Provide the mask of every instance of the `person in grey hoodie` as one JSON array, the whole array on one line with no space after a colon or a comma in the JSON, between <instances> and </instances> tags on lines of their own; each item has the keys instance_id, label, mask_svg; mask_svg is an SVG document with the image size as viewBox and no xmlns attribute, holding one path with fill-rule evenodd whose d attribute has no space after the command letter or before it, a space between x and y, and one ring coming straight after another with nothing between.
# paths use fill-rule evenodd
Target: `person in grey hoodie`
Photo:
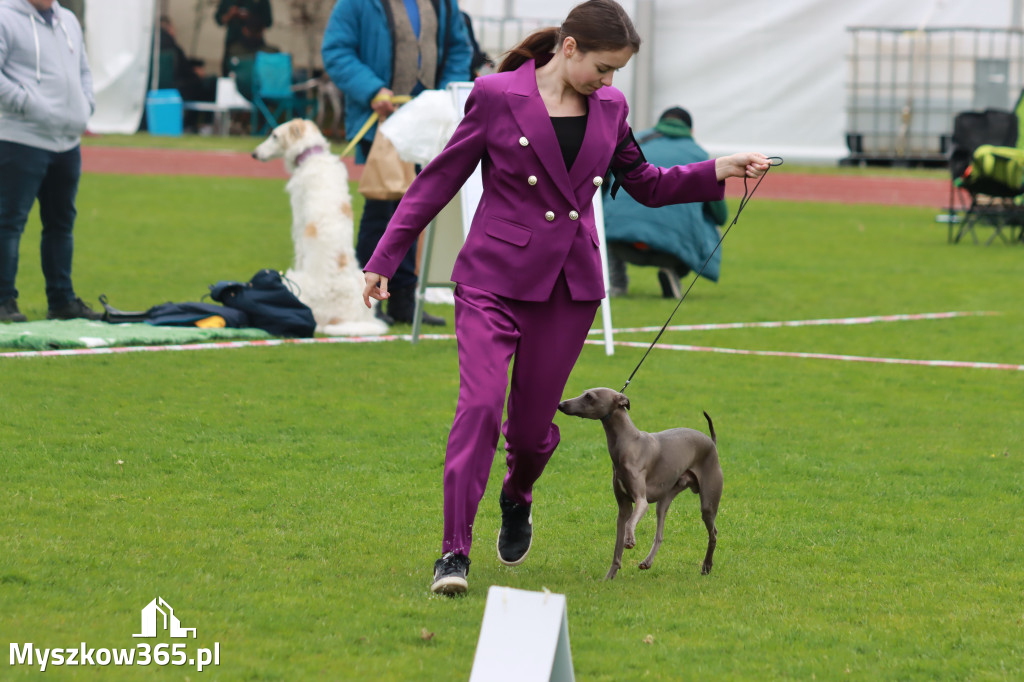
<instances>
[{"instance_id":1,"label":"person in grey hoodie","mask_svg":"<svg viewBox=\"0 0 1024 682\"><path fill-rule=\"evenodd\" d=\"M75 294L71 278L76 197L81 171L80 137L94 108L92 80L86 57L82 30L73 13L52 0L0 0L0 321L19 322L27 319L18 309L16 281L20 241L33 203L38 198L42 225L41 257L46 286L49 319L101 318Z\"/></svg>"}]
</instances>

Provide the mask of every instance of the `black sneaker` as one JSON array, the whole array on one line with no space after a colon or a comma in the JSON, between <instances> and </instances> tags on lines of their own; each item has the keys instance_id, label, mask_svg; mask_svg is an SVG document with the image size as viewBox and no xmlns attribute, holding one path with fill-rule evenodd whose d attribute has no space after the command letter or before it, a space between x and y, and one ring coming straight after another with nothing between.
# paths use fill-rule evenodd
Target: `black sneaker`
<instances>
[{"instance_id":1,"label":"black sneaker","mask_svg":"<svg viewBox=\"0 0 1024 682\"><path fill-rule=\"evenodd\" d=\"M423 312L421 318L422 324L430 326L446 326L447 322L444 318Z\"/></svg>"},{"instance_id":2,"label":"black sneaker","mask_svg":"<svg viewBox=\"0 0 1024 682\"><path fill-rule=\"evenodd\" d=\"M451 596L461 595L468 590L468 583L466 579L471 561L466 555L450 552L443 555L434 565L434 578L431 587L431 591L436 594L443 594Z\"/></svg>"},{"instance_id":3,"label":"black sneaker","mask_svg":"<svg viewBox=\"0 0 1024 682\"><path fill-rule=\"evenodd\" d=\"M20 312L15 298L11 298L0 304L0 322L27 322L27 317Z\"/></svg>"},{"instance_id":4,"label":"black sneaker","mask_svg":"<svg viewBox=\"0 0 1024 682\"><path fill-rule=\"evenodd\" d=\"M661 286L663 298L670 298L677 299L681 297L681 292L679 278L674 272L666 268L661 268L658 272L658 279Z\"/></svg>"},{"instance_id":5,"label":"black sneaker","mask_svg":"<svg viewBox=\"0 0 1024 682\"><path fill-rule=\"evenodd\" d=\"M102 314L94 311L78 297L56 308L50 307L47 313L47 319L58 319L62 320L75 319L102 320Z\"/></svg>"},{"instance_id":6,"label":"black sneaker","mask_svg":"<svg viewBox=\"0 0 1024 682\"><path fill-rule=\"evenodd\" d=\"M531 504L517 503L508 499L502 491L499 497L499 504L502 514L502 523L497 542L497 550L499 561L507 566L515 566L520 564L525 560L532 543L532 523Z\"/></svg>"},{"instance_id":7,"label":"black sneaker","mask_svg":"<svg viewBox=\"0 0 1024 682\"><path fill-rule=\"evenodd\" d=\"M383 303L378 301L373 307L374 316L389 326L393 326L395 322L394 318L387 314L384 310Z\"/></svg>"}]
</instances>

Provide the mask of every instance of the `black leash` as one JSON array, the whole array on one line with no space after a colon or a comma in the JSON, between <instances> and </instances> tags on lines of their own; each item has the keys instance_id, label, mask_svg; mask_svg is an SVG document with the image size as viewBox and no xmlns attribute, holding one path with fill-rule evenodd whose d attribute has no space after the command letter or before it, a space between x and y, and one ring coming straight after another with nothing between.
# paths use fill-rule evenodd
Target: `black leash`
<instances>
[{"instance_id":1,"label":"black leash","mask_svg":"<svg viewBox=\"0 0 1024 682\"><path fill-rule=\"evenodd\" d=\"M780 157L768 157L770 163L769 167L759 179L752 189L748 190L746 177L744 177L744 193L735 216L718 241L715 247L680 298L667 320L627 380L620 393L624 393L639 369L653 348L666 330L675 314L695 284L731 229L737 222L741 213L752 198L754 193L772 166L782 166L784 160Z\"/></svg>"}]
</instances>

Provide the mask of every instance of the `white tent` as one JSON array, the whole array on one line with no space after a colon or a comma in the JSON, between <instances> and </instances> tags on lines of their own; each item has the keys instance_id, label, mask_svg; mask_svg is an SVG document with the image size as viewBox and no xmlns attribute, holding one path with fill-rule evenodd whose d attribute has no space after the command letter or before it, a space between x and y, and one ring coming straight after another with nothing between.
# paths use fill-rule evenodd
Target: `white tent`
<instances>
[{"instance_id":1,"label":"white tent","mask_svg":"<svg viewBox=\"0 0 1024 682\"><path fill-rule=\"evenodd\" d=\"M684 106L693 114L698 141L714 156L751 148L797 160L829 162L845 157L846 87L849 78L848 55L850 40L848 26L903 27L1006 27L1020 20L1022 0L861 0L852 3L832 0L729 0L619 0L634 19L645 43L639 55L614 81L628 96L636 129L651 126L660 112L671 106ZM495 16L563 18L579 0L459 0L460 7L474 16Z\"/></svg>"},{"instance_id":2,"label":"white tent","mask_svg":"<svg viewBox=\"0 0 1024 682\"><path fill-rule=\"evenodd\" d=\"M132 134L137 131L142 117L151 55L157 30L157 18L158 4L156 0L87 0L85 7L86 48L93 79L96 101L96 109L87 126L91 132Z\"/></svg>"},{"instance_id":3,"label":"white tent","mask_svg":"<svg viewBox=\"0 0 1024 682\"><path fill-rule=\"evenodd\" d=\"M692 111L699 141L713 155L755 148L793 160L835 161L845 157L846 108L851 26L900 27L1006 27L1019 24L1023 0L862 0L853 3L830 0L729 0L619 0L637 24L646 45L614 82L629 96L634 126L639 129L652 125L658 114L668 106L681 105ZM135 132L141 119L158 4L155 0L86 0L86 40L97 93L97 110L89 126L94 132ZM516 17L560 20L580 0L459 0L459 7L476 17ZM281 8L276 16L287 17L287 11Z\"/></svg>"}]
</instances>

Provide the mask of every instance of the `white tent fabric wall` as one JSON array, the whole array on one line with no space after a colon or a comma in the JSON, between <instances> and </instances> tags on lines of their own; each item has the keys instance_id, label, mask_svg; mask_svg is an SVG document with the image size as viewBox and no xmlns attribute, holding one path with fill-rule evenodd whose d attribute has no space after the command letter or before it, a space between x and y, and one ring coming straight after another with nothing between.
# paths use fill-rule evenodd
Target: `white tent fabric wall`
<instances>
[{"instance_id":1,"label":"white tent fabric wall","mask_svg":"<svg viewBox=\"0 0 1024 682\"><path fill-rule=\"evenodd\" d=\"M650 74L636 74L637 78L649 77L650 103L630 102L634 110L645 110L651 120L632 120L637 130L651 126L660 112L671 106L683 106L693 113L697 139L714 156L752 148L793 161L831 163L849 155L845 145L848 28L854 26L932 27L967 26L1007 27L1016 0L864 0L840 3L829 0L784 0L768 3L758 0L715 2L708 0L623 0L622 6L635 17L638 1L653 3L654 35L644 35L644 49L654 49ZM500 15L509 8L515 16L565 16L578 0L459 0L460 7L474 15ZM632 99L635 92L628 77L616 78L616 85Z\"/></svg>"},{"instance_id":2,"label":"white tent fabric wall","mask_svg":"<svg viewBox=\"0 0 1024 682\"><path fill-rule=\"evenodd\" d=\"M1010 0L907 0L898 4L887 0L862 0L856 3L836 3L819 0L788 0L776 4L749 0L727 3L709 3L703 0L678 0L658 5L653 112L678 104L688 107L693 115L697 138L714 156L752 148L795 161L832 162L848 155L845 144L848 26L1006 26L1010 16Z\"/></svg>"},{"instance_id":3,"label":"white tent fabric wall","mask_svg":"<svg viewBox=\"0 0 1024 682\"><path fill-rule=\"evenodd\" d=\"M88 0L85 4L86 48L93 80L97 106L87 128L93 133L114 133L131 134L137 131L142 117L155 26L156 0Z\"/></svg>"},{"instance_id":4,"label":"white tent fabric wall","mask_svg":"<svg viewBox=\"0 0 1024 682\"><path fill-rule=\"evenodd\" d=\"M684 106L693 113L698 141L715 155L753 148L794 161L833 162L847 156L845 141L849 38L846 29L852 26L939 27L960 26L1007 27L1019 0L868 0L839 3L832 0L780 0L770 3L759 0L620 0L626 11L636 18L641 3L653 10L653 30L643 29L644 49L652 51L649 70L637 68L637 59L615 77L615 84L629 96L637 130L651 126L659 113L669 106ZM86 0L87 45L97 94L97 110L89 124L92 131L131 133L137 129L144 103L157 0ZM460 8L477 17L563 18L580 0L459 0ZM224 31L209 18L204 34L212 47L206 63L219 63ZM284 0L275 0L275 30L286 30L288 13ZM176 22L182 32L188 24L186 12ZM649 93L645 101L636 101L637 93Z\"/></svg>"}]
</instances>

